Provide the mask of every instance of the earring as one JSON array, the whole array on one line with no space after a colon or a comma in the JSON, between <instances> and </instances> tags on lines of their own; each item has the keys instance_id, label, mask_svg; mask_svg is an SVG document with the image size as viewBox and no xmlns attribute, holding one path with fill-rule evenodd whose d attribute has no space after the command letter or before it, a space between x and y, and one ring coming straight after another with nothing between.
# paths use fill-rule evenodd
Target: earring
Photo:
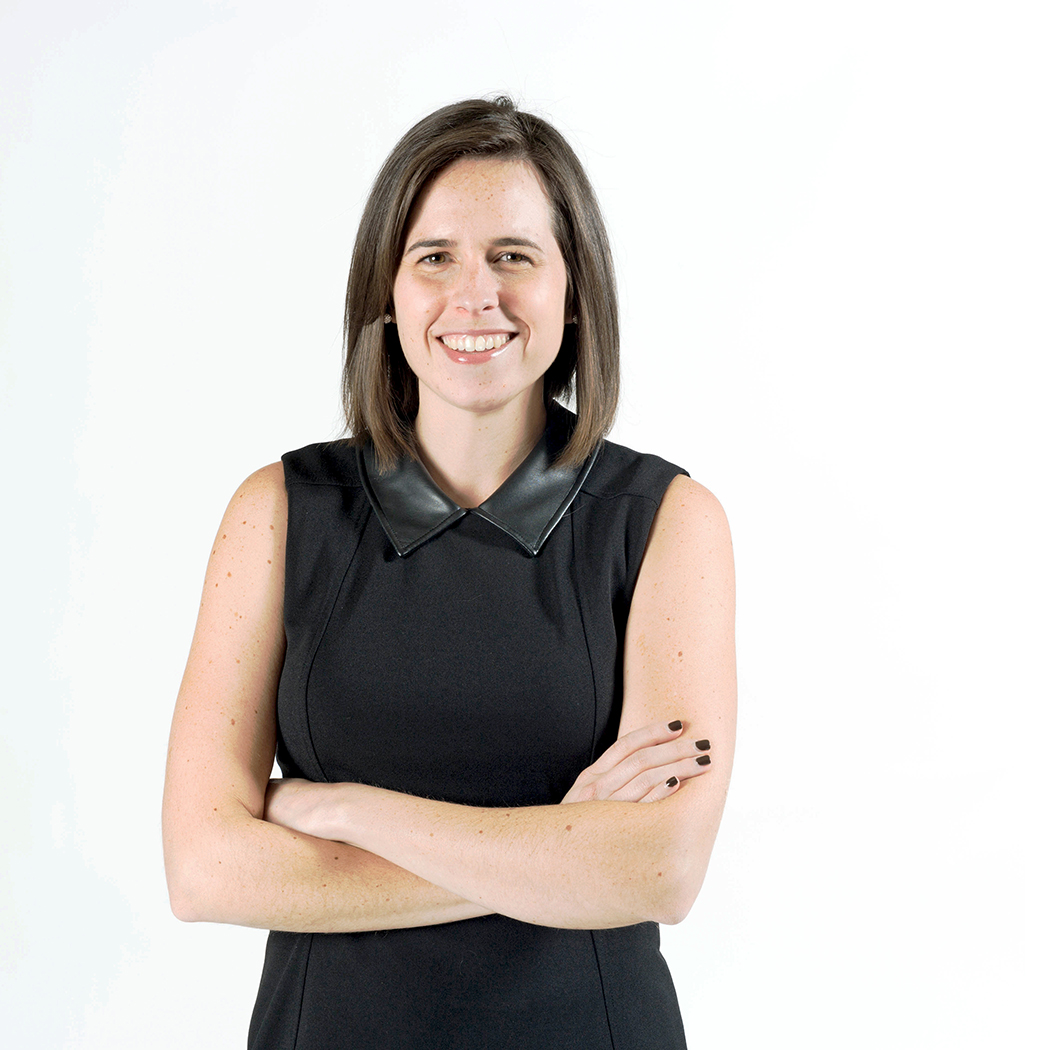
<instances>
[{"instance_id":1,"label":"earring","mask_svg":"<svg viewBox=\"0 0 1050 1050\"><path fill-rule=\"evenodd\" d=\"M390 324L394 322L390 313L385 313L383 319L385 324Z\"/></svg>"}]
</instances>

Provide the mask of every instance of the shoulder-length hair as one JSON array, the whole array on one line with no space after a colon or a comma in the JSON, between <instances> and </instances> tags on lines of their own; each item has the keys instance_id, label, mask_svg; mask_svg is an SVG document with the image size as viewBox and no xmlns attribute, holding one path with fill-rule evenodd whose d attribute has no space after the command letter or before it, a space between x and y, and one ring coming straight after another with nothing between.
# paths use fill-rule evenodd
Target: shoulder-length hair
<instances>
[{"instance_id":1,"label":"shoulder-length hair","mask_svg":"<svg viewBox=\"0 0 1050 1050\"><path fill-rule=\"evenodd\" d=\"M418 384L403 355L395 326L384 323L384 315L391 312L393 287L413 206L435 177L462 157L490 157L525 161L535 169L550 201L553 233L564 258L567 274L567 316L575 316L576 324L567 324L559 354L544 378L547 401L574 391L578 422L559 462L581 465L613 425L619 390L619 324L614 272L607 234L596 197L580 162L565 138L546 121L519 110L508 97L493 100L471 99L443 107L413 126L393 149L376 178L363 212L351 261L344 316L343 404L349 433L356 441L371 439L380 467L389 469L400 456L417 454L413 424L418 408Z\"/></svg>"}]
</instances>

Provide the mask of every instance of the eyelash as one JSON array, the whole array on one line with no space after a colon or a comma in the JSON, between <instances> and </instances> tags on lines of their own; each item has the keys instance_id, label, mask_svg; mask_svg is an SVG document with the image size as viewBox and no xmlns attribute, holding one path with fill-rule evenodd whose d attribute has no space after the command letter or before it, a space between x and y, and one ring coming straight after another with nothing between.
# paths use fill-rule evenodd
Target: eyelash
<instances>
[{"instance_id":1,"label":"eyelash","mask_svg":"<svg viewBox=\"0 0 1050 1050\"><path fill-rule=\"evenodd\" d=\"M502 261L521 262L531 264L532 259L520 252L508 251L504 251L498 255L496 261ZM434 252L423 257L418 261L422 264L440 265L440 262L446 258L447 253L443 252ZM506 257L512 257L509 261Z\"/></svg>"}]
</instances>

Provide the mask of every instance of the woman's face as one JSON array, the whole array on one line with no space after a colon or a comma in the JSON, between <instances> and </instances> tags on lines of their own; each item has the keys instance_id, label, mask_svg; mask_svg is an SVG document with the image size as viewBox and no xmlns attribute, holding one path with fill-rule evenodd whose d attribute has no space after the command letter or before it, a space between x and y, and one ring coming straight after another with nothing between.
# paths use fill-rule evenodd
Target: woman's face
<instances>
[{"instance_id":1,"label":"woman's face","mask_svg":"<svg viewBox=\"0 0 1050 1050\"><path fill-rule=\"evenodd\" d=\"M519 399L542 397L542 377L558 355L566 319L566 268L551 226L550 203L533 168L524 161L493 159L461 159L439 175L417 201L409 220L406 245L393 285L394 316L405 357L419 381L420 414L445 413L451 408L480 414L497 410Z\"/></svg>"}]
</instances>

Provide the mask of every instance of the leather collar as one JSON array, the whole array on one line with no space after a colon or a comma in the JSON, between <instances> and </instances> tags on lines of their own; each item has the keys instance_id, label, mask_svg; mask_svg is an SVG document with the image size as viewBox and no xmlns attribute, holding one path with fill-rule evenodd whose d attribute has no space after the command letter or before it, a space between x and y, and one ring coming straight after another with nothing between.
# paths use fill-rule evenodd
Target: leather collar
<instances>
[{"instance_id":1,"label":"leather collar","mask_svg":"<svg viewBox=\"0 0 1050 1050\"><path fill-rule=\"evenodd\" d=\"M383 528L398 554L405 556L468 514L476 514L504 531L535 557L582 487L598 455L598 447L580 469L551 466L567 442L575 422L575 416L556 402L549 407L547 429L530 453L503 485L477 508L462 509L439 488L421 462L410 457L402 458L392 470L381 474L376 467L373 447L369 444L357 447L357 458L365 492Z\"/></svg>"}]
</instances>

